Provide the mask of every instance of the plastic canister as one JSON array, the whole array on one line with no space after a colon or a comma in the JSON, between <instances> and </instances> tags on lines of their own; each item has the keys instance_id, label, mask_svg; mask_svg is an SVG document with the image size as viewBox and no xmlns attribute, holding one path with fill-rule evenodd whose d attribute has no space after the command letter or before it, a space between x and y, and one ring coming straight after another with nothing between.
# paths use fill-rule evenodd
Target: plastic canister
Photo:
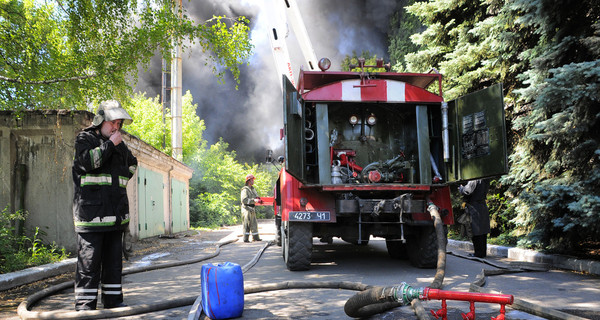
<instances>
[{"instance_id":1,"label":"plastic canister","mask_svg":"<svg viewBox=\"0 0 600 320\"><path fill-rule=\"evenodd\" d=\"M240 265L230 262L226 262L222 264L202 264L201 273L202 307L206 315L211 319L224 319L240 317L243 311L244 302L243 274Z\"/></svg>"}]
</instances>

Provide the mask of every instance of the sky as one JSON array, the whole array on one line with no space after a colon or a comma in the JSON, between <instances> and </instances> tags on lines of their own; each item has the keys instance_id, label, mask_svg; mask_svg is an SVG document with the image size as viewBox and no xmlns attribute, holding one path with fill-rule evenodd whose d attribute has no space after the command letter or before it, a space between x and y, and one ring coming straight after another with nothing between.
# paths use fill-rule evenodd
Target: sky
<instances>
[{"instance_id":1,"label":"sky","mask_svg":"<svg viewBox=\"0 0 600 320\"><path fill-rule=\"evenodd\" d=\"M254 49L248 65L242 66L238 91L231 73L226 75L224 84L219 82L209 66L204 65L205 60L200 49L192 47L182 54L183 73L183 93L190 91L198 107L197 114L205 123L206 129L202 137L211 144L222 138L235 151L242 162L264 162L267 149L273 150L274 157L284 154L283 143L280 139L280 131L283 127L281 78L276 68L268 34L273 25L285 22L276 18L268 8L277 8L279 0L184 0L183 5L194 21L201 23L216 15L225 15L231 17L245 16L250 20L251 38ZM368 51L387 60L387 45L386 32L390 16L396 9L397 0L296 0L317 58L328 57L332 62L331 71L339 71L341 62L346 55ZM146 93L148 97L155 97L161 93L161 59L155 58L147 72L140 71L137 90ZM291 58L295 82L301 66L306 64L294 34L290 26L286 41Z\"/></svg>"}]
</instances>

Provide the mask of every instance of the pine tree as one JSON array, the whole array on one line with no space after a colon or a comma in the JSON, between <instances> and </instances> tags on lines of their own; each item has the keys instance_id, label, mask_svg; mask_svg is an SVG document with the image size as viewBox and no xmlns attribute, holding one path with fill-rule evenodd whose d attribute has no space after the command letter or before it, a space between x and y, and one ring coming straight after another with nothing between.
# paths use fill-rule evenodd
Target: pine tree
<instances>
[{"instance_id":1,"label":"pine tree","mask_svg":"<svg viewBox=\"0 0 600 320\"><path fill-rule=\"evenodd\" d=\"M600 147L599 143L600 97L600 3L593 0L578 1L572 0L549 1L511 0L482 0L478 1L444 0L423 1L407 7L427 27L425 31L412 35L411 39L418 45L419 50L406 56L408 72L426 72L433 67L445 76L444 88L446 101L497 82L504 82L506 111L511 130L511 170L501 181L508 189L509 211L516 213L512 221L524 237L522 244L527 246L567 250L584 241L600 238L600 228L595 227L600 221Z\"/></svg>"}]
</instances>

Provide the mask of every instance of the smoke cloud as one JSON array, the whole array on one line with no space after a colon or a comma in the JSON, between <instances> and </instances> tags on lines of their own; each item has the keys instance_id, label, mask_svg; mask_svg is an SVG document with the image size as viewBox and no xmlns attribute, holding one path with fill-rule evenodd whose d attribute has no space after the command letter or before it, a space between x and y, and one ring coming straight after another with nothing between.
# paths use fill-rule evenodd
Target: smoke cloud
<instances>
[{"instance_id":1,"label":"smoke cloud","mask_svg":"<svg viewBox=\"0 0 600 320\"><path fill-rule=\"evenodd\" d=\"M266 9L275 6L277 0L212 0L207 1L184 1L183 5L195 22L201 23L215 15L226 15L230 17L245 16L250 20L251 38L254 48L249 64L241 67L239 90L235 90L235 81L229 73L225 78L225 84L220 83L212 73L210 67L204 65L205 59L200 49L191 47L183 55L183 92L190 90L198 107L197 115L205 121L206 128L203 138L212 144L222 137L238 155L240 161L264 162L267 148L273 150L275 157L284 154L283 144L280 140L280 129L283 128L281 76L277 73L268 35L273 23ZM328 57L332 62L332 70L339 70L342 59L347 55L367 51L387 59L387 31L390 14L396 10L398 0L297 0L300 11L317 57ZM161 58L155 58L147 72L139 72L138 90L153 98L161 92ZM296 80L301 66L305 64L302 54L292 30L289 30L287 41Z\"/></svg>"}]
</instances>

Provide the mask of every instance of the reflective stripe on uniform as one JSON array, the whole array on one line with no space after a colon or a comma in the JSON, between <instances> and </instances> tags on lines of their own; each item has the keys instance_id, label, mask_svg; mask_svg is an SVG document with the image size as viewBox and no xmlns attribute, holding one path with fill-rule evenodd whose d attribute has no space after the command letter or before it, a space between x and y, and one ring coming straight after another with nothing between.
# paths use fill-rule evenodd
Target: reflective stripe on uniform
<instances>
[{"instance_id":1,"label":"reflective stripe on uniform","mask_svg":"<svg viewBox=\"0 0 600 320\"><path fill-rule=\"evenodd\" d=\"M80 184L82 187L88 185L111 185L112 183L112 177L108 174L99 174L97 175L90 174L86 175L82 175Z\"/></svg>"},{"instance_id":2,"label":"reflective stripe on uniform","mask_svg":"<svg viewBox=\"0 0 600 320\"><path fill-rule=\"evenodd\" d=\"M129 171L132 173L130 174L134 174L137 167L137 165L131 165L133 166L129 166Z\"/></svg>"},{"instance_id":3,"label":"reflective stripe on uniform","mask_svg":"<svg viewBox=\"0 0 600 320\"><path fill-rule=\"evenodd\" d=\"M98 217L97 217L91 221L75 221L75 226L111 226L115 225L116 219L117 221L116 216L107 216L102 218ZM125 219L121 220L121 225L123 225L129 223L130 219L128 214Z\"/></svg>"},{"instance_id":4,"label":"reflective stripe on uniform","mask_svg":"<svg viewBox=\"0 0 600 320\"><path fill-rule=\"evenodd\" d=\"M118 295L122 294L122 289L121 291L122 285L120 284L102 284L102 290L104 294L109 295ZM111 289L112 290L107 290L107 289Z\"/></svg>"},{"instance_id":5,"label":"reflective stripe on uniform","mask_svg":"<svg viewBox=\"0 0 600 320\"><path fill-rule=\"evenodd\" d=\"M100 147L95 147L97 148L92 149L89 151L90 155L90 159L91 163L93 169L96 169L100 167L101 166L101 162L102 154Z\"/></svg>"},{"instance_id":6,"label":"reflective stripe on uniform","mask_svg":"<svg viewBox=\"0 0 600 320\"><path fill-rule=\"evenodd\" d=\"M129 180L127 177L119 176L119 185L124 188L126 188L127 184Z\"/></svg>"},{"instance_id":7,"label":"reflective stripe on uniform","mask_svg":"<svg viewBox=\"0 0 600 320\"><path fill-rule=\"evenodd\" d=\"M98 289L90 289L76 288L75 291L75 295L77 300L93 300L97 299Z\"/></svg>"}]
</instances>

